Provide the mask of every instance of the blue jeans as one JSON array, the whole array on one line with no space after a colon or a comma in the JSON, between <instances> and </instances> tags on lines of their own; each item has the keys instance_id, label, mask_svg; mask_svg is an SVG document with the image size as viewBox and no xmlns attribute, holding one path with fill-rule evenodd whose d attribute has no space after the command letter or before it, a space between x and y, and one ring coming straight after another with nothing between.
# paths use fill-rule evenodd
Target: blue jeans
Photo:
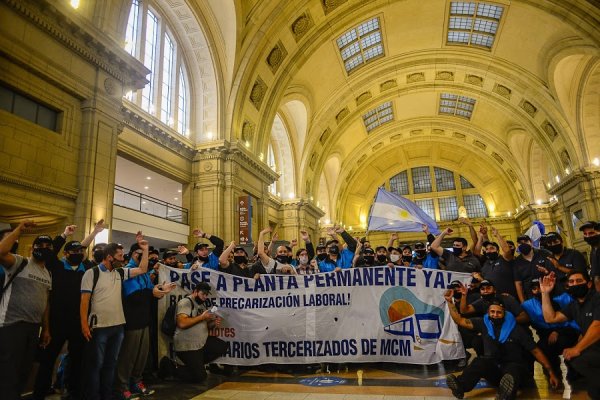
<instances>
[{"instance_id":1,"label":"blue jeans","mask_svg":"<svg viewBox=\"0 0 600 400\"><path fill-rule=\"evenodd\" d=\"M120 349L124 336L124 325L101 328L95 328L92 333L92 340L86 344L83 372L85 377L83 391L85 400L110 400L112 397L113 383L117 365L117 361Z\"/></svg>"}]
</instances>

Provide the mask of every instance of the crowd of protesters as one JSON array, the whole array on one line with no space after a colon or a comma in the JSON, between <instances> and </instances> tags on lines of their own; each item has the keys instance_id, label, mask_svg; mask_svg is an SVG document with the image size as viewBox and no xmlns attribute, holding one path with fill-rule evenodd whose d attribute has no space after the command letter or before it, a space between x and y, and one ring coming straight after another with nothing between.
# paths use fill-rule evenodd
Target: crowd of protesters
<instances>
[{"instance_id":1,"label":"crowd of protesters","mask_svg":"<svg viewBox=\"0 0 600 400\"><path fill-rule=\"evenodd\" d=\"M600 332L600 223L587 222L579 228L590 247L589 260L577 250L565 247L561 234L551 232L541 237L541 246L537 249L529 236L519 236L515 242L505 239L495 228L482 225L477 229L468 219L459 219L469 227L470 238L453 237L453 229L447 228L436 237L423 225L424 240L411 245L398 243L399 234L392 234L387 245L372 247L367 238L356 238L337 225L328 229L328 240L315 245L306 231L301 231L302 249L295 239L275 247L279 237L269 228L262 230L253 250L232 242L226 248L223 239L198 229L192 232L198 240L191 251L184 245L160 251L152 247L139 231L128 252L118 243L97 243L88 251L97 234L104 229L103 221L98 222L91 233L81 241L66 241L77 229L72 224L56 237L41 235L36 237L27 257L19 255L18 240L21 234L34 226L33 221L24 221L13 229L0 231L0 387L2 398L19 399L35 359L39 362L33 394L33 399L42 399L51 393L56 360L67 342L69 368L65 378L66 399L128 399L151 395L155 392L144 384L144 373L157 368L157 300L170 292L174 285L157 281L160 265L190 269L207 268L238 276L257 279L261 274L311 274L333 272L349 268L387 267L428 268L468 273L473 277L469 286L455 280L444 295L452 318L458 326L466 349L472 349L458 365L465 369L461 375L448 375L447 384L455 397L462 398L482 377L497 388L498 399L514 399L517 391L533 377L533 362L541 362L551 387L561 388L561 354L566 362L568 382L582 382L591 398L600 399ZM181 365L176 377L189 382L202 382L208 377L204 366L225 353L226 343L208 335L209 329L220 326L221 318L209 310L205 302L212 289L209 284L202 282L194 287L191 294L180 300L175 309L174 347ZM442 246L449 237L453 243L451 249ZM477 355L469 364L472 353Z\"/></svg>"}]
</instances>

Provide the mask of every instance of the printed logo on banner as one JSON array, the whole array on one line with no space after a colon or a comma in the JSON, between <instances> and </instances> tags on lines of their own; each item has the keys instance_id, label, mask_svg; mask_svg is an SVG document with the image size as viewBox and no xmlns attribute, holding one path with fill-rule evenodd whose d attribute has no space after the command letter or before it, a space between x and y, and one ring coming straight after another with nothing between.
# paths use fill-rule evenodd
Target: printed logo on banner
<instances>
[{"instance_id":1,"label":"printed logo on banner","mask_svg":"<svg viewBox=\"0 0 600 400\"><path fill-rule=\"evenodd\" d=\"M441 336L442 328L444 321L444 312L441 308L426 303L417 298L409 289L402 287L393 287L385 291L381 297L379 305L380 317L383 325L384 331L392 335L401 336L409 336L412 340L413 344L416 342L421 344L424 340L436 342Z\"/></svg>"}]
</instances>

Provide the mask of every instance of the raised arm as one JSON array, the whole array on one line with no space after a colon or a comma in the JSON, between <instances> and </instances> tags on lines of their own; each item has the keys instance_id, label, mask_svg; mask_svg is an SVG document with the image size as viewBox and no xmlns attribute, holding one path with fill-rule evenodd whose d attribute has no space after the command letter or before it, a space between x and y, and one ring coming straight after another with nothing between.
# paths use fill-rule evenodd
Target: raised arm
<instances>
[{"instance_id":1,"label":"raised arm","mask_svg":"<svg viewBox=\"0 0 600 400\"><path fill-rule=\"evenodd\" d=\"M94 240L97 234L101 232L105 229L104 220L105 219L101 219L95 224L94 228L91 233L87 236L81 241L81 245L86 248L90 246L90 245Z\"/></svg>"},{"instance_id":2,"label":"raised arm","mask_svg":"<svg viewBox=\"0 0 600 400\"><path fill-rule=\"evenodd\" d=\"M444 298L445 298L452 318L455 323L460 326L467 329L474 329L472 322L468 319L461 316L453 303L452 298L452 290L445 291Z\"/></svg>"},{"instance_id":3,"label":"raised arm","mask_svg":"<svg viewBox=\"0 0 600 400\"><path fill-rule=\"evenodd\" d=\"M461 217L458 219L459 223L463 224L467 226L470 234L472 245L471 244L471 249L475 254L475 247L478 240L477 234L474 228L472 223L468 218L464 217Z\"/></svg>"},{"instance_id":4,"label":"raised arm","mask_svg":"<svg viewBox=\"0 0 600 400\"><path fill-rule=\"evenodd\" d=\"M453 232L453 230L452 229L448 227L437 236L433 242L432 242L430 247L431 251L435 252L438 256L442 256L443 252L444 249L441 247L441 243L444 237L449 234Z\"/></svg>"},{"instance_id":5,"label":"raised arm","mask_svg":"<svg viewBox=\"0 0 600 400\"><path fill-rule=\"evenodd\" d=\"M492 234L496 239L502 251L502 257L507 261L511 261L514 257L514 255L510 249L510 248L504 237L503 237L495 227L491 227L491 230Z\"/></svg>"},{"instance_id":6,"label":"raised arm","mask_svg":"<svg viewBox=\"0 0 600 400\"><path fill-rule=\"evenodd\" d=\"M336 232L340 234L342 238L347 245L349 251L354 252L356 248L357 244L357 241L341 227L338 227L336 231ZM340 242L340 253L342 249Z\"/></svg>"},{"instance_id":7,"label":"raised arm","mask_svg":"<svg viewBox=\"0 0 600 400\"><path fill-rule=\"evenodd\" d=\"M223 268L228 268L229 266L229 256L234 249L236 245L235 241L232 241L230 244L223 252L219 257L219 265Z\"/></svg>"},{"instance_id":8,"label":"raised arm","mask_svg":"<svg viewBox=\"0 0 600 400\"><path fill-rule=\"evenodd\" d=\"M265 266L271 261L271 260L270 256L265 253L264 246L264 234L272 232L272 228L268 227L259 232L258 244L257 253L264 267Z\"/></svg>"},{"instance_id":9,"label":"raised arm","mask_svg":"<svg viewBox=\"0 0 600 400\"><path fill-rule=\"evenodd\" d=\"M149 246L147 241L143 239L144 238L139 231L137 237L136 235L137 242L140 248L143 251L138 268L129 268L129 277L133 277L144 274L146 273L148 268Z\"/></svg>"},{"instance_id":10,"label":"raised arm","mask_svg":"<svg viewBox=\"0 0 600 400\"><path fill-rule=\"evenodd\" d=\"M461 294L460 305L460 313L463 314L468 314L475 313L476 311L474 307L470 304L467 303L468 293L468 288L464 285L461 283L459 290Z\"/></svg>"},{"instance_id":11,"label":"raised arm","mask_svg":"<svg viewBox=\"0 0 600 400\"><path fill-rule=\"evenodd\" d=\"M356 264L359 258L360 258L360 254L363 246L361 242L358 242L356 248L352 262L352 267L356 267Z\"/></svg>"},{"instance_id":12,"label":"raised arm","mask_svg":"<svg viewBox=\"0 0 600 400\"><path fill-rule=\"evenodd\" d=\"M542 293L542 309L543 315L545 322L550 323L559 323L568 321L567 317L559 311L555 311L552 305L551 301L551 297L550 293L554 287L556 278L554 272L551 273L543 277L540 283L540 289Z\"/></svg>"},{"instance_id":13,"label":"raised arm","mask_svg":"<svg viewBox=\"0 0 600 400\"><path fill-rule=\"evenodd\" d=\"M302 230L301 232L300 230L302 240L305 242L305 247L307 251L309 260L311 260L315 255L315 251L309 235L307 231Z\"/></svg>"},{"instance_id":14,"label":"raised arm","mask_svg":"<svg viewBox=\"0 0 600 400\"><path fill-rule=\"evenodd\" d=\"M200 238L204 238L208 240L215 246L212 253L218 257L222 254L224 247L224 241L220 238L202 231L200 228L196 228L193 232L195 236Z\"/></svg>"},{"instance_id":15,"label":"raised arm","mask_svg":"<svg viewBox=\"0 0 600 400\"><path fill-rule=\"evenodd\" d=\"M15 262L15 256L9 252L15 242L20 236L23 230L27 228L35 226L34 222L30 220L25 220L27 221L22 221L19 225L2 240L0 242L0 265L3 265L5 269L11 269Z\"/></svg>"},{"instance_id":16,"label":"raised arm","mask_svg":"<svg viewBox=\"0 0 600 400\"><path fill-rule=\"evenodd\" d=\"M394 247L394 242L398 240L398 234L396 233L392 233L390 236L390 237L387 244L387 248Z\"/></svg>"}]
</instances>

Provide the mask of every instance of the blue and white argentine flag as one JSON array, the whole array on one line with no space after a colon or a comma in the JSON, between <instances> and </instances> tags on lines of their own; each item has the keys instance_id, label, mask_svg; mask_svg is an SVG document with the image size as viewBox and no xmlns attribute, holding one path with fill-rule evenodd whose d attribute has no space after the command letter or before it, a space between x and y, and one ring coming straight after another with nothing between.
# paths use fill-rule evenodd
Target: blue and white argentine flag
<instances>
[{"instance_id":1,"label":"blue and white argentine flag","mask_svg":"<svg viewBox=\"0 0 600 400\"><path fill-rule=\"evenodd\" d=\"M371 210L368 223L368 231L375 231L422 232L422 225L425 224L429 227L430 232L434 234L439 234L439 230L435 221L419 207L409 200L397 194L391 193L380 187Z\"/></svg>"}]
</instances>

